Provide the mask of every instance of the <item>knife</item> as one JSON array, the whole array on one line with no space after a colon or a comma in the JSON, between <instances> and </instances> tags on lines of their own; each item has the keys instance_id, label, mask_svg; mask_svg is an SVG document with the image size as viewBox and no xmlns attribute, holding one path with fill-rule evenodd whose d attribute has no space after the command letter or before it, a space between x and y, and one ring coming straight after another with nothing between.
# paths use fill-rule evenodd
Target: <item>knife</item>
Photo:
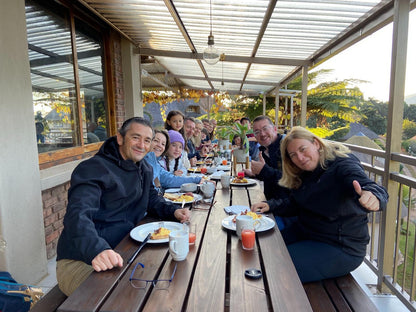
<instances>
[{"instance_id":1,"label":"knife","mask_svg":"<svg viewBox=\"0 0 416 312\"><path fill-rule=\"evenodd\" d=\"M140 251L150 238L151 237L151 233L149 233L143 241L135 252L128 261L127 264L129 264L133 262Z\"/></svg>"}]
</instances>

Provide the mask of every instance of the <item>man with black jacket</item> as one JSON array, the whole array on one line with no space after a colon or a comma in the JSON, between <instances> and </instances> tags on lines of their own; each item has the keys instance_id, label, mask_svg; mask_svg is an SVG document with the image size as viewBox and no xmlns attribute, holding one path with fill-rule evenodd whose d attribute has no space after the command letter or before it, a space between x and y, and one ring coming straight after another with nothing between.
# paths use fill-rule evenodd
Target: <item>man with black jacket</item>
<instances>
[{"instance_id":1,"label":"man with black jacket","mask_svg":"<svg viewBox=\"0 0 416 312\"><path fill-rule=\"evenodd\" d=\"M277 129L269 117L263 115L256 117L253 121L253 132L257 141L261 146L259 147L260 151L258 161L251 160L251 169L245 169L245 174L250 177L255 177L260 180L271 182L264 184L264 192L266 199L270 199L276 196L276 186L282 175L281 169L282 167L282 160L280 150L280 144L283 138L284 137L277 132Z\"/></svg>"},{"instance_id":2,"label":"man with black jacket","mask_svg":"<svg viewBox=\"0 0 416 312\"><path fill-rule=\"evenodd\" d=\"M71 186L68 192L68 204L66 214L64 218L64 229L60 237L57 248L57 278L60 289L68 296L89 276L92 271L103 271L122 266L124 261L121 256L113 250L116 246L137 224L146 214L153 215L159 218L184 221L189 220L190 215L188 209L178 209L176 205L167 202L159 196L152 183L153 177L152 167L145 161L141 161L150 149L153 136L153 130L149 122L140 117L129 118L124 122L117 136L107 139L95 156L79 164L71 175Z\"/></svg>"}]
</instances>

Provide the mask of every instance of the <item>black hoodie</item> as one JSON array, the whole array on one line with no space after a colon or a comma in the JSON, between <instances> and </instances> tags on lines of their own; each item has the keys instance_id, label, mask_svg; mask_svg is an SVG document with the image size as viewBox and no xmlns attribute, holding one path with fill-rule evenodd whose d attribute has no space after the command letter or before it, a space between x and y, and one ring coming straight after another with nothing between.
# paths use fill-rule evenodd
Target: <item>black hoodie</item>
<instances>
[{"instance_id":1,"label":"black hoodie","mask_svg":"<svg viewBox=\"0 0 416 312\"><path fill-rule=\"evenodd\" d=\"M174 219L173 213L178 207L158 196L152 182L152 169L146 161L135 163L131 160L123 160L120 154L116 137L112 137L106 141L95 156L79 164L72 173L71 180L71 186L68 192L68 204L66 214L64 218L64 229L59 239L57 249L57 260L64 259L80 260L90 264L94 257L104 250L114 248L137 224L147 213L165 219Z\"/></svg>"}]
</instances>

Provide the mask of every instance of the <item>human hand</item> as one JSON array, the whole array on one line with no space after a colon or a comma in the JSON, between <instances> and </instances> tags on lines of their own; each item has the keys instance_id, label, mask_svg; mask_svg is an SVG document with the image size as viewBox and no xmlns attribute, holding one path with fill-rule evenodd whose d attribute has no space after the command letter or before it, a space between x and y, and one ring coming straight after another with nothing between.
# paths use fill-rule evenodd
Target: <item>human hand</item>
<instances>
[{"instance_id":1,"label":"human hand","mask_svg":"<svg viewBox=\"0 0 416 312\"><path fill-rule=\"evenodd\" d=\"M257 203L251 206L251 211L256 212L264 213L269 211L270 209L269 204L268 206L267 202L259 202L261 203Z\"/></svg>"},{"instance_id":2,"label":"human hand","mask_svg":"<svg viewBox=\"0 0 416 312\"><path fill-rule=\"evenodd\" d=\"M174 215L176 219L183 223L186 222L190 221L191 214L189 209L185 208L182 208L175 210Z\"/></svg>"},{"instance_id":3,"label":"human hand","mask_svg":"<svg viewBox=\"0 0 416 312\"><path fill-rule=\"evenodd\" d=\"M175 172L174 170L174 175L177 176L182 176L183 175L183 171L181 170L176 170Z\"/></svg>"},{"instance_id":4,"label":"human hand","mask_svg":"<svg viewBox=\"0 0 416 312\"><path fill-rule=\"evenodd\" d=\"M265 164L265 162L263 158L262 153L259 153L259 160L257 161L251 161L251 170L254 175L258 175L261 171L263 168Z\"/></svg>"},{"instance_id":5,"label":"human hand","mask_svg":"<svg viewBox=\"0 0 416 312\"><path fill-rule=\"evenodd\" d=\"M251 169L243 169L245 176L252 177L256 176L252 173Z\"/></svg>"},{"instance_id":6,"label":"human hand","mask_svg":"<svg viewBox=\"0 0 416 312\"><path fill-rule=\"evenodd\" d=\"M113 250L111 249L107 249L98 254L92 261L92 266L95 271L99 272L108 270L118 266L118 267L122 267L123 265L123 260L121 256Z\"/></svg>"},{"instance_id":7,"label":"human hand","mask_svg":"<svg viewBox=\"0 0 416 312\"><path fill-rule=\"evenodd\" d=\"M354 180L353 182L353 186L356 193L360 196L359 201L359 202L362 206L368 210L373 211L378 211L379 209L380 204L378 199L372 192L368 191L362 190L360 185L358 181Z\"/></svg>"}]
</instances>

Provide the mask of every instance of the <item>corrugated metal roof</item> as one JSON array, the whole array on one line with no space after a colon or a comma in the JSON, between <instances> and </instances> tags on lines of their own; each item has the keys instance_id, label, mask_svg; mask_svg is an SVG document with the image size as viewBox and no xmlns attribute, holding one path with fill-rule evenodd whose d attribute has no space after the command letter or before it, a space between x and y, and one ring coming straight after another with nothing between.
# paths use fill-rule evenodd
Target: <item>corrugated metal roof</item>
<instances>
[{"instance_id":1,"label":"corrugated metal roof","mask_svg":"<svg viewBox=\"0 0 416 312\"><path fill-rule=\"evenodd\" d=\"M338 0L212 0L212 30L215 40L215 45L225 56L225 60L209 66L202 58L210 30L210 0L79 0L87 9L92 11L114 27L137 46L139 53L145 56L152 56L152 62L143 63L143 88L175 88L183 86L196 89L220 89L222 80L226 90L232 93L251 93L270 92L277 86L281 86L286 83L301 71L303 65L312 66L379 28L392 16L393 0ZM35 14L29 22L29 37L35 36L35 31L55 31L48 21L37 20ZM39 46L47 46L45 41Z\"/></svg>"}]
</instances>

